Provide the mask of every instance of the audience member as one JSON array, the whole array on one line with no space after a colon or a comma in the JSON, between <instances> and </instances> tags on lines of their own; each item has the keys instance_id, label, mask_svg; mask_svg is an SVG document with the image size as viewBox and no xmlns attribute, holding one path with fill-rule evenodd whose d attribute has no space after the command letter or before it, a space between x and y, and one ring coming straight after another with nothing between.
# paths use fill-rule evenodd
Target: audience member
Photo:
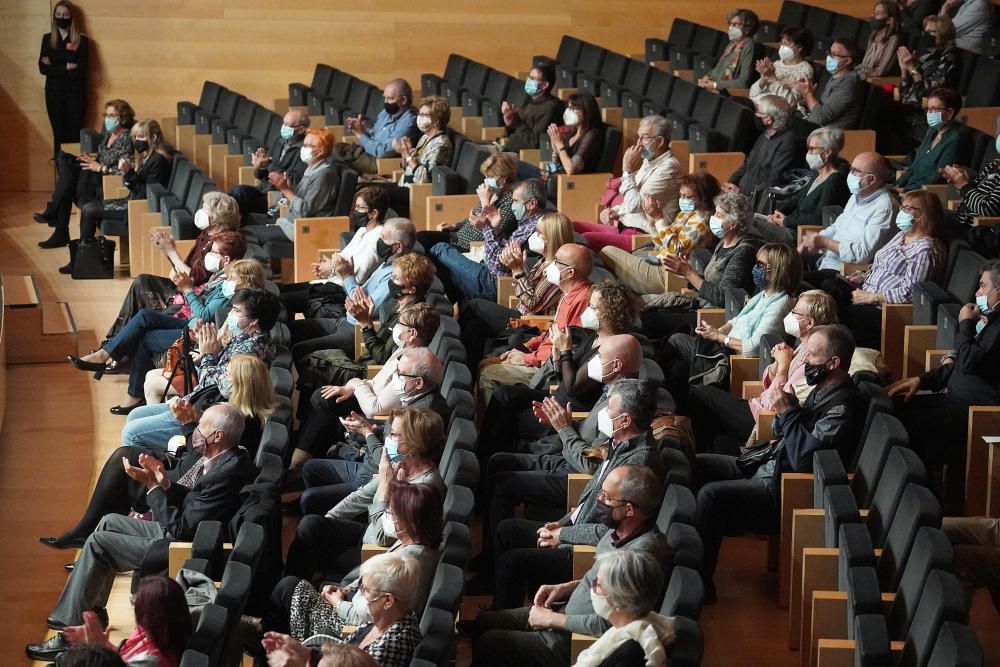
<instances>
[{"instance_id":1,"label":"audience member","mask_svg":"<svg viewBox=\"0 0 1000 667\"><path fill-rule=\"evenodd\" d=\"M550 124L546 130L550 140L552 152L550 171L543 174L543 178L547 178L549 173L580 174L594 173L599 171L599 165L604 146L604 125L600 111L595 98L588 92L578 92L569 96L563 116L563 125Z\"/></svg>"},{"instance_id":2,"label":"audience member","mask_svg":"<svg viewBox=\"0 0 1000 667\"><path fill-rule=\"evenodd\" d=\"M749 9L737 9L730 12L727 17L729 42L715 66L697 82L700 87L710 90L727 90L731 88L748 88L753 81L755 73L754 66L757 45L754 39L759 23L757 15Z\"/></svg>"},{"instance_id":3,"label":"audience member","mask_svg":"<svg viewBox=\"0 0 1000 667\"><path fill-rule=\"evenodd\" d=\"M670 151L670 122L662 116L653 115L642 118L639 125L637 143L624 151L621 181L617 191L622 200L620 204L610 206L601 210L598 223L574 222L574 229L580 233L594 252L600 252L603 247L615 247L627 251L632 249L630 237L640 233L651 233L653 228L643 210L643 201L649 197L664 215L672 217L677 213L678 184L677 180L680 175L680 164Z\"/></svg>"},{"instance_id":4,"label":"audience member","mask_svg":"<svg viewBox=\"0 0 1000 667\"><path fill-rule=\"evenodd\" d=\"M754 201L758 200L767 188L782 185L786 180L785 172L801 163L801 151L794 134L789 128L792 110L783 98L773 95L765 95L755 102L757 124L764 129L744 161L723 186L724 191L743 193Z\"/></svg>"},{"instance_id":5,"label":"audience member","mask_svg":"<svg viewBox=\"0 0 1000 667\"><path fill-rule=\"evenodd\" d=\"M945 88L932 90L928 97L926 119L928 130L923 140L916 149L906 170L896 181L897 188L907 191L916 190L925 185L943 182L942 168L948 165L967 161L967 127L958 118L958 114L962 107L962 98L957 91Z\"/></svg>"},{"instance_id":6,"label":"audience member","mask_svg":"<svg viewBox=\"0 0 1000 667\"><path fill-rule=\"evenodd\" d=\"M961 73L962 59L961 52L955 45L955 29L950 19L945 16L928 16L923 23L924 30L933 40L933 45L918 55L904 46L898 48L897 57L902 76L900 86L900 102L918 111L922 106L922 99L935 89L944 88L957 90Z\"/></svg>"},{"instance_id":7,"label":"audience member","mask_svg":"<svg viewBox=\"0 0 1000 667\"><path fill-rule=\"evenodd\" d=\"M756 104L765 95L777 95L786 101L793 112L803 103L802 95L795 89L795 82L801 80L812 81L815 75L811 59L813 47L813 37L809 29L796 26L788 26L782 29L778 51L779 58L776 62L765 56L754 64L759 77L749 89L749 98Z\"/></svg>"},{"instance_id":8,"label":"audience member","mask_svg":"<svg viewBox=\"0 0 1000 667\"><path fill-rule=\"evenodd\" d=\"M505 137L499 143L502 151L517 152L524 149L534 149L539 147L539 138L551 124L556 124L562 119L565 108L563 101L554 96L552 92L556 78L554 66L549 65L542 65L532 68L524 85L524 91L530 98L526 105L519 107L507 101L502 102L501 111L506 131Z\"/></svg>"},{"instance_id":9,"label":"audience member","mask_svg":"<svg viewBox=\"0 0 1000 667\"><path fill-rule=\"evenodd\" d=\"M868 22L871 30L864 55L856 70L860 78L866 81L876 78L896 75L899 71L899 64L896 55L902 37L900 5L891 0L880 0L873 5L872 17Z\"/></svg>"},{"instance_id":10,"label":"audience member","mask_svg":"<svg viewBox=\"0 0 1000 667\"><path fill-rule=\"evenodd\" d=\"M359 174L374 174L378 172L377 159L396 156L394 142L400 141L406 136L411 142L418 141L420 132L416 124L417 113L413 107L413 94L409 83L402 79L394 79L387 84L383 93L384 105L370 128L361 114L347 118L345 122L345 130L357 138L357 143L344 143L340 142L333 146L333 155Z\"/></svg>"},{"instance_id":11,"label":"audience member","mask_svg":"<svg viewBox=\"0 0 1000 667\"><path fill-rule=\"evenodd\" d=\"M983 38L993 23L993 8L987 0L945 0L937 14L941 17L949 17L953 22L955 33L955 42L958 49L977 51L981 50Z\"/></svg>"},{"instance_id":12,"label":"audience member","mask_svg":"<svg viewBox=\"0 0 1000 667\"><path fill-rule=\"evenodd\" d=\"M979 516L977 517L944 517L941 528L953 545L955 572L965 589L969 608L976 590L985 587L989 592L995 608L1000 612L1000 519Z\"/></svg>"},{"instance_id":13,"label":"audience member","mask_svg":"<svg viewBox=\"0 0 1000 667\"><path fill-rule=\"evenodd\" d=\"M241 218L245 221L250 213L265 214L268 208L268 193L277 190L271 179L271 172L284 176L288 187L294 191L301 180L307 165L300 157L305 134L310 124L309 113L296 109L288 111L283 117L279 137L269 149L261 146L251 155L251 162L258 185L238 185L231 188L229 194L238 202Z\"/></svg>"},{"instance_id":14,"label":"audience member","mask_svg":"<svg viewBox=\"0 0 1000 667\"><path fill-rule=\"evenodd\" d=\"M807 120L817 125L849 130L858 128L865 101L865 86L854 68L858 60L859 50L857 45L853 40L846 38L838 38L832 42L825 63L826 70L832 75L824 86L822 93L817 95L817 82L800 81L795 84L796 91L803 96L805 105L808 110Z\"/></svg>"},{"instance_id":15,"label":"audience member","mask_svg":"<svg viewBox=\"0 0 1000 667\"><path fill-rule=\"evenodd\" d=\"M959 192L961 199L951 221L950 231L954 237L964 238L982 255L988 257L1000 256L1000 236L989 226L982 227L974 226L974 221L977 216L1000 216L1000 159L995 159L984 167L978 175L968 168L954 164L942 167L942 174L947 182ZM946 218L950 211L946 211Z\"/></svg>"}]
</instances>

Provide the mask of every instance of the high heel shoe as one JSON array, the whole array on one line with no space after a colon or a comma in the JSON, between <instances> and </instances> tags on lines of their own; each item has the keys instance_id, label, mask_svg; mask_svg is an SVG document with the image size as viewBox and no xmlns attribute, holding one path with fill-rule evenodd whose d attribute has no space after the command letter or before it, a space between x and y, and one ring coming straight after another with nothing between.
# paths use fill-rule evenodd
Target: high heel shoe
<instances>
[{"instance_id":1,"label":"high heel shoe","mask_svg":"<svg viewBox=\"0 0 1000 667\"><path fill-rule=\"evenodd\" d=\"M126 416L135 409L142 406L146 405L145 398L139 402L133 405L124 407L119 405L110 408L110 413L114 415L122 416Z\"/></svg>"},{"instance_id":2,"label":"high heel shoe","mask_svg":"<svg viewBox=\"0 0 1000 667\"><path fill-rule=\"evenodd\" d=\"M90 371L94 372L93 378L99 381L103 376L107 368L106 364L102 363L92 362L85 361L72 355L67 355L67 360L79 370Z\"/></svg>"}]
</instances>

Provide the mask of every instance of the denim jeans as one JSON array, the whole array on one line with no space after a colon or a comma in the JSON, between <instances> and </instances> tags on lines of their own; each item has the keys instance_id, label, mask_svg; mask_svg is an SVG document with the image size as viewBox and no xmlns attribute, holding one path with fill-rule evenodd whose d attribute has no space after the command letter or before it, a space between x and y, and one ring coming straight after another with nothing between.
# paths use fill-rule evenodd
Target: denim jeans
<instances>
[{"instance_id":1,"label":"denim jeans","mask_svg":"<svg viewBox=\"0 0 1000 667\"><path fill-rule=\"evenodd\" d=\"M176 341L187 324L185 320L150 309L143 309L128 322L124 327L103 349L114 359L118 360L125 356L130 356L128 395L135 398L144 397L143 386L147 372L153 369L153 355L164 352Z\"/></svg>"},{"instance_id":2,"label":"denim jeans","mask_svg":"<svg viewBox=\"0 0 1000 667\"><path fill-rule=\"evenodd\" d=\"M303 464L302 475L306 488L299 499L303 514L324 514L351 493L370 481L372 477L371 473L364 469L364 463L337 459L312 459Z\"/></svg>"},{"instance_id":3,"label":"denim jeans","mask_svg":"<svg viewBox=\"0 0 1000 667\"><path fill-rule=\"evenodd\" d=\"M450 274L451 282L462 294L466 299L481 298L496 301L496 280L484 262L475 262L467 258L456 248L449 244L439 243L430 248L430 253L436 262L440 263Z\"/></svg>"},{"instance_id":4,"label":"denim jeans","mask_svg":"<svg viewBox=\"0 0 1000 667\"><path fill-rule=\"evenodd\" d=\"M141 406L130 412L121 434L121 446L166 449L169 439L181 433L181 424L172 414L167 403Z\"/></svg>"}]
</instances>

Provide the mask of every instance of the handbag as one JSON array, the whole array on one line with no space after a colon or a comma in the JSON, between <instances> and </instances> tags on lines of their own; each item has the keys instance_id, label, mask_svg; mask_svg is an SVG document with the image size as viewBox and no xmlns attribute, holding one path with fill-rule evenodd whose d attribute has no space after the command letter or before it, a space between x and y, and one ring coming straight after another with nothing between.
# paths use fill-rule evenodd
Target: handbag
<instances>
[{"instance_id":1,"label":"handbag","mask_svg":"<svg viewBox=\"0 0 1000 667\"><path fill-rule=\"evenodd\" d=\"M752 478L758 469L767 462L777 457L783 446L782 440L775 440L773 441L758 441L747 447L743 448L735 463L746 479Z\"/></svg>"},{"instance_id":2,"label":"handbag","mask_svg":"<svg viewBox=\"0 0 1000 667\"><path fill-rule=\"evenodd\" d=\"M71 277L76 280L99 279L110 279L114 277L115 250L117 243L105 237L101 236L88 240L77 239L70 242L70 260L72 267Z\"/></svg>"}]
</instances>

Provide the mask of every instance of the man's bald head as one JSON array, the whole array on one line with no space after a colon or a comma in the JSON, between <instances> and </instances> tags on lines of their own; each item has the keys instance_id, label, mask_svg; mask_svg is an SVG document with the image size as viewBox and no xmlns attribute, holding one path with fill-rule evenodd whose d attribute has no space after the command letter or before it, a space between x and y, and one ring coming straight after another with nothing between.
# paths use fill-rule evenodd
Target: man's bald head
<instances>
[{"instance_id":1,"label":"man's bald head","mask_svg":"<svg viewBox=\"0 0 1000 667\"><path fill-rule=\"evenodd\" d=\"M629 378L636 377L642 362L642 353L641 346L637 338L629 334L622 334L608 337L603 339L598 350L605 375L605 382L609 383L620 378Z\"/></svg>"},{"instance_id":2,"label":"man's bald head","mask_svg":"<svg viewBox=\"0 0 1000 667\"><path fill-rule=\"evenodd\" d=\"M563 287L564 291L568 291L578 284L588 279L593 267L592 255L589 249L581 245L572 243L562 245L557 251L555 257L557 263L562 271ZM568 272L572 268L572 273Z\"/></svg>"},{"instance_id":3,"label":"man's bald head","mask_svg":"<svg viewBox=\"0 0 1000 667\"><path fill-rule=\"evenodd\" d=\"M296 133L300 133L310 126L310 119L307 113L303 111L295 109L296 110L289 110L283 118L283 124L296 129Z\"/></svg>"},{"instance_id":4,"label":"man's bald head","mask_svg":"<svg viewBox=\"0 0 1000 667\"><path fill-rule=\"evenodd\" d=\"M891 168L883 156L873 151L859 153L851 163L851 169L854 174L861 178L861 185L862 193L867 194L880 187L888 181L891 175Z\"/></svg>"}]
</instances>

